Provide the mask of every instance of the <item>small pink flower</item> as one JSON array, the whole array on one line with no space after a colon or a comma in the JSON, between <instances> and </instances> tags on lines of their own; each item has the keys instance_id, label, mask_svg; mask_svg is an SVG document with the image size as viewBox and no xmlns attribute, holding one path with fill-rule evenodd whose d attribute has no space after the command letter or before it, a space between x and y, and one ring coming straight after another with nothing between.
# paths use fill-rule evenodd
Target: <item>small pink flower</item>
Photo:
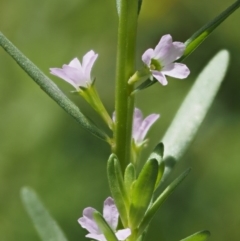
<instances>
[{"instance_id":1,"label":"small pink flower","mask_svg":"<svg viewBox=\"0 0 240 241\"><path fill-rule=\"evenodd\" d=\"M114 200L110 197L108 197L104 202L103 212L103 216L106 221L115 233L117 239L121 241L126 239L127 238L131 235L131 230L128 228L116 231L117 226L118 222L119 214L114 202ZM104 235L98 227L98 226L93 217L93 213L96 209L89 207L83 210L83 217L79 218L78 221L79 223L82 227L83 228L88 230L89 234L86 235L86 237L94 239L100 241L107 241Z\"/></svg>"},{"instance_id":2,"label":"small pink flower","mask_svg":"<svg viewBox=\"0 0 240 241\"><path fill-rule=\"evenodd\" d=\"M167 80L165 76L170 76L175 78L184 79L189 75L190 71L186 65L181 63L173 63L182 56L185 50L185 46L184 43L178 42L172 42L172 38L169 34L163 36L160 40L158 44L155 49L149 48L151 49L146 50L142 56L142 60L148 67L153 77L157 79L162 85L167 85Z\"/></svg>"},{"instance_id":3,"label":"small pink flower","mask_svg":"<svg viewBox=\"0 0 240 241\"><path fill-rule=\"evenodd\" d=\"M92 67L98 56L93 50L92 50L83 56L82 65L78 59L79 58L74 58L68 65L64 64L61 70L61 68L50 68L50 73L64 80L73 86L79 91L79 87L87 87L92 84L91 73Z\"/></svg>"},{"instance_id":4,"label":"small pink flower","mask_svg":"<svg viewBox=\"0 0 240 241\"><path fill-rule=\"evenodd\" d=\"M147 133L151 127L157 120L160 116L159 114L151 114L144 119L143 120L143 115L140 109L136 108L134 109L133 118L132 137L134 140L135 144L140 145L140 146L144 143L144 139ZM115 123L116 116L115 118L115 111L112 118Z\"/></svg>"},{"instance_id":5,"label":"small pink flower","mask_svg":"<svg viewBox=\"0 0 240 241\"><path fill-rule=\"evenodd\" d=\"M140 109L136 108L135 107L133 118L133 125L132 136L136 144L137 144L141 145L144 141L144 139L147 133L151 127L157 120L160 116L159 114L151 114L144 119L143 120L143 115Z\"/></svg>"}]
</instances>

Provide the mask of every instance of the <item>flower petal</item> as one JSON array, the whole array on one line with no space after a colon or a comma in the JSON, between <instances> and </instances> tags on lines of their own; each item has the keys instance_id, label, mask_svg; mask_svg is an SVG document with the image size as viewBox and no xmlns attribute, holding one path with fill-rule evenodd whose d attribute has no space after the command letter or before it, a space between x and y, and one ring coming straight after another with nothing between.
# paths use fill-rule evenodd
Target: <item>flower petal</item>
<instances>
[{"instance_id":1,"label":"flower petal","mask_svg":"<svg viewBox=\"0 0 240 241\"><path fill-rule=\"evenodd\" d=\"M64 80L70 84L77 89L78 89L78 85L69 77L63 69L55 68L50 68L50 73Z\"/></svg>"},{"instance_id":2,"label":"flower petal","mask_svg":"<svg viewBox=\"0 0 240 241\"><path fill-rule=\"evenodd\" d=\"M139 133L138 135L139 129L142 123L143 117L141 110L137 108L134 109L133 120L132 135L132 136L135 140L135 137L139 135Z\"/></svg>"},{"instance_id":3,"label":"flower petal","mask_svg":"<svg viewBox=\"0 0 240 241\"><path fill-rule=\"evenodd\" d=\"M81 86L86 87L86 83L87 79L83 72L81 72L83 71L69 66L67 65L63 65L62 70L63 68L63 70L66 74L77 86Z\"/></svg>"},{"instance_id":4,"label":"flower petal","mask_svg":"<svg viewBox=\"0 0 240 241\"><path fill-rule=\"evenodd\" d=\"M85 74L88 78L88 80L91 80L91 70L93 66L93 65L96 60L98 56L98 54L94 54L96 53L92 50L89 51L89 52L84 55L82 65L83 70Z\"/></svg>"},{"instance_id":5,"label":"flower petal","mask_svg":"<svg viewBox=\"0 0 240 241\"><path fill-rule=\"evenodd\" d=\"M166 56L163 57L165 58L161 60L162 65L164 66L168 65L168 64L173 62L182 56L185 50L185 44L180 42L173 42L173 43L169 49L168 48L168 52Z\"/></svg>"},{"instance_id":6,"label":"flower petal","mask_svg":"<svg viewBox=\"0 0 240 241\"><path fill-rule=\"evenodd\" d=\"M154 79L155 78L164 86L168 84L167 80L165 76L162 72L156 71L151 71L153 75Z\"/></svg>"},{"instance_id":7,"label":"flower petal","mask_svg":"<svg viewBox=\"0 0 240 241\"><path fill-rule=\"evenodd\" d=\"M172 39L171 35L168 34L163 36L162 37L159 42L157 46L156 46L154 50L154 54L152 58L159 60L161 64L168 55L169 51L170 48L171 50L172 44Z\"/></svg>"},{"instance_id":8,"label":"flower petal","mask_svg":"<svg viewBox=\"0 0 240 241\"><path fill-rule=\"evenodd\" d=\"M69 66L77 69L82 70L82 67L80 61L79 62L78 58L75 58L71 61L70 62L68 65Z\"/></svg>"},{"instance_id":9,"label":"flower petal","mask_svg":"<svg viewBox=\"0 0 240 241\"><path fill-rule=\"evenodd\" d=\"M172 63L168 65L163 68L162 71L163 74L166 75L176 78L183 79L187 77L190 73L190 71L186 65L181 63Z\"/></svg>"},{"instance_id":10,"label":"flower petal","mask_svg":"<svg viewBox=\"0 0 240 241\"><path fill-rule=\"evenodd\" d=\"M138 131L138 135L135 136L135 142L139 143L143 141L146 135L150 128L156 121L160 116L159 114L152 114L148 116L147 116L143 121Z\"/></svg>"},{"instance_id":11,"label":"flower petal","mask_svg":"<svg viewBox=\"0 0 240 241\"><path fill-rule=\"evenodd\" d=\"M149 48L151 49L147 49L143 54L142 56L142 60L148 67L150 65L152 57L154 53L153 49Z\"/></svg>"},{"instance_id":12,"label":"flower petal","mask_svg":"<svg viewBox=\"0 0 240 241\"><path fill-rule=\"evenodd\" d=\"M82 228L87 229L89 233L94 234L101 234L101 232L98 227L98 226L95 221L93 217L93 213L95 210L94 208L88 207L83 210L83 217L79 218L78 221Z\"/></svg>"},{"instance_id":13,"label":"flower petal","mask_svg":"<svg viewBox=\"0 0 240 241\"><path fill-rule=\"evenodd\" d=\"M113 230L116 230L117 227L119 214L113 199L110 197L109 197L104 201L103 216L104 218Z\"/></svg>"},{"instance_id":14,"label":"flower petal","mask_svg":"<svg viewBox=\"0 0 240 241\"><path fill-rule=\"evenodd\" d=\"M127 238L131 235L131 230L128 228L120 230L119 230L115 233L117 238L117 239L121 241L126 239Z\"/></svg>"},{"instance_id":15,"label":"flower petal","mask_svg":"<svg viewBox=\"0 0 240 241\"><path fill-rule=\"evenodd\" d=\"M107 241L104 235L102 234L93 234L91 233L86 235L87 238L91 238L99 241Z\"/></svg>"}]
</instances>

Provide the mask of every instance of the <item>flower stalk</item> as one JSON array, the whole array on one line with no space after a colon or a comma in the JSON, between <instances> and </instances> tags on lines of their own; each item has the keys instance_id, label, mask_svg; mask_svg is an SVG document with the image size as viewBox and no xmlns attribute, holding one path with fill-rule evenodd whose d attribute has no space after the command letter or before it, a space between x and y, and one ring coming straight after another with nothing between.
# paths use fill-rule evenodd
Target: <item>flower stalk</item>
<instances>
[{"instance_id":1,"label":"flower stalk","mask_svg":"<svg viewBox=\"0 0 240 241\"><path fill-rule=\"evenodd\" d=\"M91 85L87 88L81 88L80 92L79 90L78 92L92 107L101 117L111 130L113 130L113 122L107 111L104 106L93 83L92 85Z\"/></svg>"}]
</instances>

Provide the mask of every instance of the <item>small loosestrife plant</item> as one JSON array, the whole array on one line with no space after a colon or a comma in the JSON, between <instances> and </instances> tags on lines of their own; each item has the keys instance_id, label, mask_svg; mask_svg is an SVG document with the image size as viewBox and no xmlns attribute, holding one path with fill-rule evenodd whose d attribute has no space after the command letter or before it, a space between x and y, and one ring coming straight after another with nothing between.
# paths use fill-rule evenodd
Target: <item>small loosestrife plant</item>
<instances>
[{"instance_id":1,"label":"small loosestrife plant","mask_svg":"<svg viewBox=\"0 0 240 241\"><path fill-rule=\"evenodd\" d=\"M135 94L157 83L161 84L162 88L167 88L168 76L180 79L185 79L190 75L190 70L182 61L192 53L212 32L216 28L240 6L240 1L236 1L219 15L193 34L185 43L174 41L169 33L159 37L159 42L156 47L147 49L142 56L142 65L136 68L135 64L137 27L138 17L140 13L142 0L117 0L118 32L115 101L115 113L108 113L95 86L95 81L101 81L92 77L92 72L96 60L101 61L101 57L91 49L84 55L81 61L75 56L68 64L63 64L62 68L50 68L50 73L73 85L73 91L86 100L91 107L96 111L108 127L112 134L108 135L96 125L92 123L68 97L36 66L13 45L4 35L0 32L0 44L6 51L39 86L84 128L97 137L105 141L110 147L112 152L107 162L107 174L111 196L104 201L102 214L92 207L84 208L82 215L78 220L80 226L88 231L87 238L102 241L116 241L120 240L135 241L143 241L153 218L163 203L182 181L186 178L190 171L188 169L167 186L158 196L154 193L166 179L175 165L186 150L194 137L206 114L219 88L228 67L229 55L226 50L222 50L213 57L200 74L176 115L172 123L163 138L156 146L141 168L139 164L141 152L148 142L148 131L160 117L160 113L147 113L145 119L141 110L135 104ZM44 207L32 189L23 188L21 194L23 203L33 222L42 240L63 241L68 240L59 227ZM204 230L180 240L191 241L206 241L210 235L209 231Z\"/></svg>"}]
</instances>

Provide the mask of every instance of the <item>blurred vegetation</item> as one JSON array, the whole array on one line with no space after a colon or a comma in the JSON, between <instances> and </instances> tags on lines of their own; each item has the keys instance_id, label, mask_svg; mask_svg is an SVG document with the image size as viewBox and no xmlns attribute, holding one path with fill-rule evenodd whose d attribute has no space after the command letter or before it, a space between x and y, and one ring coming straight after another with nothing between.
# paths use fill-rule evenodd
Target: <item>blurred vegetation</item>
<instances>
[{"instance_id":1,"label":"blurred vegetation","mask_svg":"<svg viewBox=\"0 0 240 241\"><path fill-rule=\"evenodd\" d=\"M107 185L105 164L110 152L108 146L86 132L45 94L40 89L16 64L4 51L0 48L0 203L0 241L40 240L37 235L20 201L19 191L22 186L28 185L35 189L45 204L64 230L69 240L84 240L85 231L78 225L77 220L86 206L92 206L101 211L103 201L110 193ZM240 79L239 75L240 37L239 25L240 11L238 10L211 35L202 46L185 61L191 70L191 76L186 80L169 79L169 84L166 88L157 84L137 94L137 106L141 108L145 115L152 113L161 113L161 118L149 134L150 144L142 156L142 161L164 133L180 104L197 75L206 63L219 49L226 48L231 52L231 63L228 73L216 100L191 147L173 173L172 178L190 166L194 169L191 174L165 204L153 222L147 240L171 241L178 240L202 229L209 229L212 234L211 240L224 241L239 241L240 203ZM110 113L114 111L114 82L117 32L117 18L114 0L65 0L61 1L13 0L0 0L0 29L19 49L42 69L49 76L49 67L58 67L76 57L81 58L90 48L100 54L93 72L97 79L97 88ZM170 33L175 41L184 41L205 23L216 16L233 2L229 0L204 0L200 1L184 0L161 1L149 0L143 2L139 25L137 49L138 65L141 55L146 48L154 47L163 34ZM101 123L98 117L83 100L71 94L72 87L61 80L50 76L60 87L82 110L86 115Z\"/></svg>"}]
</instances>

